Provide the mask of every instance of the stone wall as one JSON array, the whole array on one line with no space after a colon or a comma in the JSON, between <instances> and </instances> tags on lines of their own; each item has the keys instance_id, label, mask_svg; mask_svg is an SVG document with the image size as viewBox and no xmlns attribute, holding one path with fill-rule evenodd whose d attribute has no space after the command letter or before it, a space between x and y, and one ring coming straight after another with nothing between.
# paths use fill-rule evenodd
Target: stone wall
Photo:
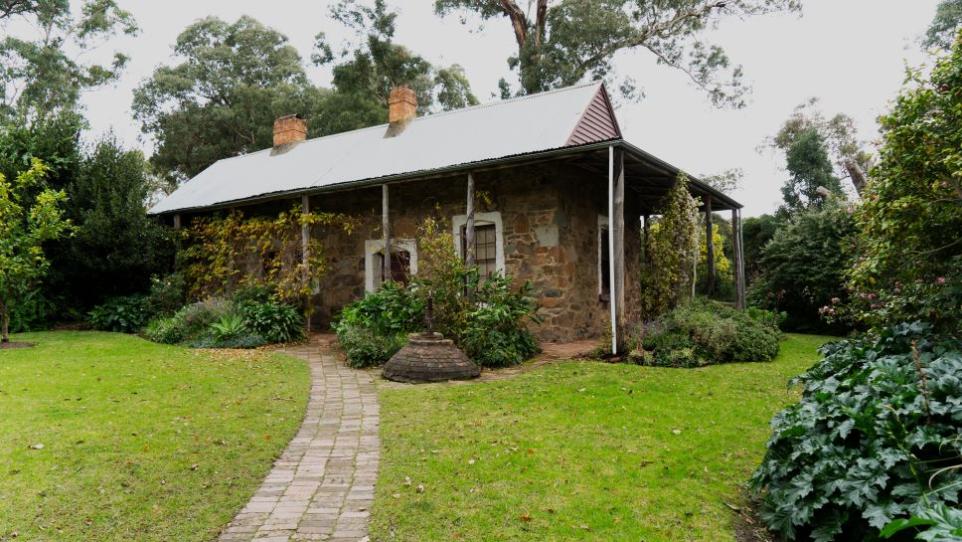
<instances>
[{"instance_id":1,"label":"stone wall","mask_svg":"<svg viewBox=\"0 0 962 542\"><path fill-rule=\"evenodd\" d=\"M518 285L530 280L538 299L541 323L531 326L539 339L552 341L569 340L600 336L607 325L607 304L598 300L598 215L606 206L606 180L589 180L584 172L549 164L484 172L475 175L476 190L479 195L478 212L499 211L502 223L506 272ZM379 187L320 195L311 198L311 209L349 214L360 222L352 236L333 230L314 230L327 249L330 265L316 300L316 325L324 329L344 305L363 295L365 290L365 241L381 239L381 191ZM416 239L419 225L429 216L439 217L450 229L452 217L465 214L466 177L459 176L392 185L390 195L392 239Z\"/></svg>"}]
</instances>

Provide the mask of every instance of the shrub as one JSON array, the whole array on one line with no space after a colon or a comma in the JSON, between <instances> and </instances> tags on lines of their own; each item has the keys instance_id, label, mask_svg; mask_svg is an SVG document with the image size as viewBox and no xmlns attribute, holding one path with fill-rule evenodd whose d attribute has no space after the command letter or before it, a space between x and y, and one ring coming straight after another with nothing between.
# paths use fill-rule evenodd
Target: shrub
<instances>
[{"instance_id":1,"label":"shrub","mask_svg":"<svg viewBox=\"0 0 962 542\"><path fill-rule=\"evenodd\" d=\"M480 284L476 292L478 303L474 309L467 313L465 327L456 339L467 355L480 365L487 367L498 367L518 364L528 359L540 350L537 343L524 322L535 313L536 305L531 295L531 285L526 283L519 291L513 291L509 279L499 275L495 275Z\"/></svg>"},{"instance_id":2,"label":"shrub","mask_svg":"<svg viewBox=\"0 0 962 542\"><path fill-rule=\"evenodd\" d=\"M406 344L406 335L402 333L385 335L377 333L368 328L342 323L338 325L337 332L339 343L346 353L349 365L356 368L361 368L379 365L384 363Z\"/></svg>"},{"instance_id":3,"label":"shrub","mask_svg":"<svg viewBox=\"0 0 962 542\"><path fill-rule=\"evenodd\" d=\"M175 316L155 318L149 322L144 330L144 336L150 341L166 344L176 344L185 341L184 328L180 319Z\"/></svg>"},{"instance_id":4,"label":"shrub","mask_svg":"<svg viewBox=\"0 0 962 542\"><path fill-rule=\"evenodd\" d=\"M641 345L644 351L635 353L636 361L646 364L673 367L692 367L737 361L769 361L778 354L780 334L777 315L761 310L740 311L722 303L704 300L696 300L689 304L675 309L644 329Z\"/></svg>"},{"instance_id":5,"label":"shrub","mask_svg":"<svg viewBox=\"0 0 962 542\"><path fill-rule=\"evenodd\" d=\"M118 297L113 298L91 310L88 315L89 321L94 328L99 330L129 333L137 332L145 326L150 316L147 300L144 296L138 295Z\"/></svg>"},{"instance_id":6,"label":"shrub","mask_svg":"<svg viewBox=\"0 0 962 542\"><path fill-rule=\"evenodd\" d=\"M262 302L249 301L236 305L248 329L264 338L268 343L285 343L298 341L304 338L305 330L304 318L296 308L278 301L269 300Z\"/></svg>"},{"instance_id":7,"label":"shrub","mask_svg":"<svg viewBox=\"0 0 962 542\"><path fill-rule=\"evenodd\" d=\"M246 330L245 321L241 315L234 313L227 313L209 326L209 333L215 340L224 340L233 338L242 335Z\"/></svg>"},{"instance_id":8,"label":"shrub","mask_svg":"<svg viewBox=\"0 0 962 542\"><path fill-rule=\"evenodd\" d=\"M345 307L339 317L335 329L341 324L349 326L366 328L377 334L390 335L414 331L422 327L424 312L424 302L416 293L416 288L410 288L388 281L380 290L366 294L363 298Z\"/></svg>"},{"instance_id":9,"label":"shrub","mask_svg":"<svg viewBox=\"0 0 962 542\"><path fill-rule=\"evenodd\" d=\"M234 305L229 301L222 299L211 299L185 306L169 317L159 317L149 322L144 334L148 339L163 343L172 344L195 340L209 335L210 325L234 311Z\"/></svg>"},{"instance_id":10,"label":"shrub","mask_svg":"<svg viewBox=\"0 0 962 542\"><path fill-rule=\"evenodd\" d=\"M821 317L820 308L846 300L845 275L853 261L852 239L855 229L851 211L840 204L826 203L823 209L800 212L775 232L773 239L762 249L760 265L762 271L753 284L748 294L752 304L765 308L787 313L786 329L801 331L824 331L843 332L848 330L844 325L829 326Z\"/></svg>"},{"instance_id":11,"label":"shrub","mask_svg":"<svg viewBox=\"0 0 962 542\"><path fill-rule=\"evenodd\" d=\"M378 292L371 292L343 309L333 327L351 365L355 367L367 367L384 363L405 344L407 333L421 329L425 303L416 294L416 287L405 287L389 281Z\"/></svg>"},{"instance_id":12,"label":"shrub","mask_svg":"<svg viewBox=\"0 0 962 542\"><path fill-rule=\"evenodd\" d=\"M186 281L181 273L173 273L162 277L151 277L150 291L147 297L148 308L154 316L170 316L186 303Z\"/></svg>"},{"instance_id":13,"label":"shrub","mask_svg":"<svg viewBox=\"0 0 962 542\"><path fill-rule=\"evenodd\" d=\"M876 334L830 344L821 349L824 359L795 381L805 385L801 402L779 413L772 422L773 430L763 462L752 478L752 485L762 499L761 516L770 528L791 541L880 540L880 530L892 521L918 515L937 505L959 506L962 477L958 464L962 446L959 436L962 425L962 341L933 336L928 324L900 324Z\"/></svg>"}]
</instances>

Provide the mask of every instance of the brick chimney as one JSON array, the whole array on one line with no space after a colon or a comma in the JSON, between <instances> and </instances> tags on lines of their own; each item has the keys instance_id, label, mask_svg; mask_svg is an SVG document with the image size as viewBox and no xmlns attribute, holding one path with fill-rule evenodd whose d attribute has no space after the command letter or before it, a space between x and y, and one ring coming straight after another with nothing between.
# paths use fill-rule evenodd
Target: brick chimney
<instances>
[{"instance_id":1,"label":"brick chimney","mask_svg":"<svg viewBox=\"0 0 962 542\"><path fill-rule=\"evenodd\" d=\"M394 137L400 134L409 122L415 118L417 113L417 101L415 93L412 89L404 85L392 88L388 99L389 111L389 126L385 137Z\"/></svg>"},{"instance_id":2,"label":"brick chimney","mask_svg":"<svg viewBox=\"0 0 962 542\"><path fill-rule=\"evenodd\" d=\"M305 120L297 115L287 115L278 118L274 121L273 130L273 147L278 147L289 144L306 140L307 132L307 125Z\"/></svg>"}]
</instances>

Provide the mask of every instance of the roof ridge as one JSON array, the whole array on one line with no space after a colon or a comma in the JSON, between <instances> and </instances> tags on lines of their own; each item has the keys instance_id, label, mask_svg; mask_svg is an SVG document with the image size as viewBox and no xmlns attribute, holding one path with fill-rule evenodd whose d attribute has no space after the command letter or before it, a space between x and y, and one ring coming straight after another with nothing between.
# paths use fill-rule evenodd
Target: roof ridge
<instances>
[{"instance_id":1,"label":"roof ridge","mask_svg":"<svg viewBox=\"0 0 962 542\"><path fill-rule=\"evenodd\" d=\"M466 112L513 103L559 93L576 90L591 86L603 86L603 81L591 81L550 90L485 103L426 115L414 119L415 121L441 117ZM329 134L304 140L303 143L325 139L330 139L376 129L385 129L390 123L383 123L377 125ZM216 163L270 151L273 147L262 149L220 159Z\"/></svg>"}]
</instances>

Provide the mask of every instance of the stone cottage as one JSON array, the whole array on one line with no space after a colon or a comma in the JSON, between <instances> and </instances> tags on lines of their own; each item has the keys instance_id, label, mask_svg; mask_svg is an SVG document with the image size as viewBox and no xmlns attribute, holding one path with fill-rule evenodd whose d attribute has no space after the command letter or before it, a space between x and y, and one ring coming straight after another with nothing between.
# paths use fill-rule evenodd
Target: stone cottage
<instances>
[{"instance_id":1,"label":"stone cottage","mask_svg":"<svg viewBox=\"0 0 962 542\"><path fill-rule=\"evenodd\" d=\"M643 230L681 171L624 140L604 84L592 83L418 118L414 92L402 86L391 92L388 124L307 140L305 120L291 115L274 122L274 147L216 162L151 209L177 227L194 216L234 208L265 210L298 201L306 210L339 212L358 217L361 225L352 236L330 234L325 242L333 261L316 298L316 311L323 326L344 305L378 287L386 276L399 281L418 273L417 230L425 217L440 215L448 220L459 255L472 255L482 274L498 272L532 283L539 300L542 323L533 330L542 341L565 341L603 336L610 331L615 346L625 326L638 319L640 255ZM740 203L692 177L689 188L707 213L730 210L733 218L738 298L743 303L744 284L740 237ZM483 203L474 194L485 194Z\"/></svg>"}]
</instances>

